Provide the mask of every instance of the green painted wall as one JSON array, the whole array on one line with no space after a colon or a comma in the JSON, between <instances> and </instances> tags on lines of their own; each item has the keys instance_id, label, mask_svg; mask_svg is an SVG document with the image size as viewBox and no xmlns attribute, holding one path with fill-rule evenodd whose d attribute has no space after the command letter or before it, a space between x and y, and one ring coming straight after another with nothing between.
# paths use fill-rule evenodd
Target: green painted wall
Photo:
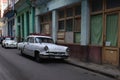
<instances>
[{"instance_id":1,"label":"green painted wall","mask_svg":"<svg viewBox=\"0 0 120 80\"><path fill-rule=\"evenodd\" d=\"M35 15L35 9L33 7L30 7L30 6L25 6L23 5L22 7L19 8L19 9L17 9L17 15L16 15L17 16L16 19L18 19L19 16L20 16L20 29L18 28L18 26L16 27L16 34L17 34L17 37L20 37L25 39L28 36L28 33L34 33L35 18L34 15ZM21 36L19 36L19 33L18 33L19 31L18 30L20 30L21 31L21 34L20 34ZM16 21L16 25L19 25L18 20ZM27 17L30 17L27 19ZM23 6L25 7L23 8ZM26 16L29 15L29 16ZM29 28L28 28L29 25ZM22 16L24 16L22 17ZM25 21L23 22L23 21ZM28 30L28 29L30 29ZM21 9L22 8L22 9ZM27 13L28 13L28 14Z\"/></svg>"}]
</instances>

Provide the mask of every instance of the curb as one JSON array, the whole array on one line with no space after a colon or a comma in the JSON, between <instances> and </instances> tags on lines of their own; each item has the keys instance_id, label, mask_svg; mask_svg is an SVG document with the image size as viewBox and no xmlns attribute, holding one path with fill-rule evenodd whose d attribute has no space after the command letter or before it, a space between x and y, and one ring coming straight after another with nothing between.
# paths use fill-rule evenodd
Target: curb
<instances>
[{"instance_id":1,"label":"curb","mask_svg":"<svg viewBox=\"0 0 120 80\"><path fill-rule=\"evenodd\" d=\"M86 70L90 71L101 74L102 75L104 75L115 79L120 80L120 76L118 75L114 75L107 73L97 70L93 69L80 65L74 63L69 61L70 60L66 60L67 63L74 66L82 68L82 69L86 69Z\"/></svg>"}]
</instances>

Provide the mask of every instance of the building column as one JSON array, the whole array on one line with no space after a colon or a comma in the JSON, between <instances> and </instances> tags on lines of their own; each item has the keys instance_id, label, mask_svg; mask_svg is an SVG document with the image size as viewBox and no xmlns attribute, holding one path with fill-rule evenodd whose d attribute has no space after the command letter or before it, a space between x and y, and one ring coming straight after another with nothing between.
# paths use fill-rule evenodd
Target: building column
<instances>
[{"instance_id":1,"label":"building column","mask_svg":"<svg viewBox=\"0 0 120 80\"><path fill-rule=\"evenodd\" d=\"M36 14L37 13L39 12L38 8L35 8L35 29L35 33L40 33L40 23L41 23L39 15Z\"/></svg>"},{"instance_id":2,"label":"building column","mask_svg":"<svg viewBox=\"0 0 120 80\"><path fill-rule=\"evenodd\" d=\"M29 26L30 32L30 33L34 33L34 14L33 7L30 8L30 14L29 12L30 16L29 15L30 19L30 26L29 24L30 28Z\"/></svg>"},{"instance_id":3,"label":"building column","mask_svg":"<svg viewBox=\"0 0 120 80\"><path fill-rule=\"evenodd\" d=\"M40 21L39 16L35 16L35 33L40 33Z\"/></svg>"},{"instance_id":4,"label":"building column","mask_svg":"<svg viewBox=\"0 0 120 80\"><path fill-rule=\"evenodd\" d=\"M56 10L52 11L52 37L55 43L57 40L57 35L58 26L58 22L57 18L58 20L57 15L57 11Z\"/></svg>"},{"instance_id":5,"label":"building column","mask_svg":"<svg viewBox=\"0 0 120 80\"><path fill-rule=\"evenodd\" d=\"M89 1L87 0L82 0L81 5L81 18L82 16L81 21L81 45L85 46L89 44L89 27L90 23L89 25L90 21L90 17L89 6Z\"/></svg>"},{"instance_id":6,"label":"building column","mask_svg":"<svg viewBox=\"0 0 120 80\"><path fill-rule=\"evenodd\" d=\"M34 33L34 31L35 23L34 25L35 19L35 8L33 7L29 10L31 11L30 14L30 33Z\"/></svg>"},{"instance_id":7,"label":"building column","mask_svg":"<svg viewBox=\"0 0 120 80\"><path fill-rule=\"evenodd\" d=\"M25 11L24 14L24 40L27 36L27 15Z\"/></svg>"},{"instance_id":8,"label":"building column","mask_svg":"<svg viewBox=\"0 0 120 80\"><path fill-rule=\"evenodd\" d=\"M17 22L17 17L15 13L14 20L14 28L15 32L14 36L16 41L17 41L17 34L18 36L17 29L17 25L18 27Z\"/></svg>"}]
</instances>

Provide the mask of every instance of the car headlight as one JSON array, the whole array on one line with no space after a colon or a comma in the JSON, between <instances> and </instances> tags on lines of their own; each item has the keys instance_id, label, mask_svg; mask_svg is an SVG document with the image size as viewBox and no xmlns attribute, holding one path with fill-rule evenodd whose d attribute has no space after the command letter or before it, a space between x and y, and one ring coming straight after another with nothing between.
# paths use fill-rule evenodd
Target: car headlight
<instances>
[{"instance_id":1,"label":"car headlight","mask_svg":"<svg viewBox=\"0 0 120 80\"><path fill-rule=\"evenodd\" d=\"M49 49L48 46L45 46L44 49L46 51L50 50Z\"/></svg>"},{"instance_id":2,"label":"car headlight","mask_svg":"<svg viewBox=\"0 0 120 80\"><path fill-rule=\"evenodd\" d=\"M67 47L66 52L70 52L70 49L68 48Z\"/></svg>"}]
</instances>

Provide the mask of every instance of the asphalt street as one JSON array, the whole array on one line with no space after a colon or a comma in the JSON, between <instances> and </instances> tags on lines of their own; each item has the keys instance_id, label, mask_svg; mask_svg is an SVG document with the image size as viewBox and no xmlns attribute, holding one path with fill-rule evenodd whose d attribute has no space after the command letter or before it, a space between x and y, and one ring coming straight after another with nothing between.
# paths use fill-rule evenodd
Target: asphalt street
<instances>
[{"instance_id":1,"label":"asphalt street","mask_svg":"<svg viewBox=\"0 0 120 80\"><path fill-rule=\"evenodd\" d=\"M21 56L20 51L16 49L5 49L0 46L0 80L115 80L112 78L110 78L106 76L96 73L83 69L68 64L64 61L54 60L46 60L41 63L38 63L34 61L34 58L27 56Z\"/></svg>"}]
</instances>

